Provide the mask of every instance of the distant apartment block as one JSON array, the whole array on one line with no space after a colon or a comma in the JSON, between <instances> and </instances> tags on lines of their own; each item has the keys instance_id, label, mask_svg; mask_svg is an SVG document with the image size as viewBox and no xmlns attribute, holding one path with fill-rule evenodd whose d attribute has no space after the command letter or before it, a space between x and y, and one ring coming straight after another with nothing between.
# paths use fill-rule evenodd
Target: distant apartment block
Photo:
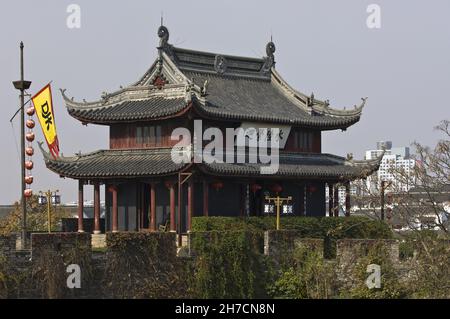
<instances>
[{"instance_id":1,"label":"distant apartment block","mask_svg":"<svg viewBox=\"0 0 450 319\"><path fill-rule=\"evenodd\" d=\"M416 163L414 159L411 158L409 147L392 147L392 141L382 141L377 143L377 149L373 150L367 150L365 156L365 160L373 159L381 155L384 149L385 152L379 170L375 173L367 178L367 187L372 191L379 189L382 181L391 182L392 184L391 190L398 192L405 192L415 185L413 185L412 171ZM399 178L398 172L402 172L402 175L406 178Z\"/></svg>"},{"instance_id":2,"label":"distant apartment block","mask_svg":"<svg viewBox=\"0 0 450 319\"><path fill-rule=\"evenodd\" d=\"M350 190L351 196L358 196L378 193L381 185L381 181L391 182L392 186L385 192L395 191L396 192L405 192L414 186L413 183L412 172L416 164L415 160L411 158L409 147L392 147L392 141L381 141L377 143L376 149L368 150L365 153L365 160L371 160L380 156L385 151L378 171L369 176L366 180L356 180L351 183ZM345 199L345 187L339 187L339 203L342 210L345 211L344 205ZM403 175L408 178L399 181L397 172L403 170ZM326 194L328 194L328 189L326 189Z\"/></svg>"}]
</instances>

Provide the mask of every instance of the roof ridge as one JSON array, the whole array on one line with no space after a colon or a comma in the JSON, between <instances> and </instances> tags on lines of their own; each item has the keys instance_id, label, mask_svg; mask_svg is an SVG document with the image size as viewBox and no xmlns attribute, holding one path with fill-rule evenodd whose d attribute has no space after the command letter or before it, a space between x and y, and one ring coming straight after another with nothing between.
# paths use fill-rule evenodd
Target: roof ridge
<instances>
[{"instance_id":1,"label":"roof ridge","mask_svg":"<svg viewBox=\"0 0 450 319\"><path fill-rule=\"evenodd\" d=\"M216 52L199 50L184 48L172 46L172 49L176 51L180 51L188 53L198 54L205 55L209 55L213 56L220 55L229 58L239 60L245 60L257 62L264 62L264 57L259 58L255 57L242 56L238 55L231 54L227 54Z\"/></svg>"}]
</instances>

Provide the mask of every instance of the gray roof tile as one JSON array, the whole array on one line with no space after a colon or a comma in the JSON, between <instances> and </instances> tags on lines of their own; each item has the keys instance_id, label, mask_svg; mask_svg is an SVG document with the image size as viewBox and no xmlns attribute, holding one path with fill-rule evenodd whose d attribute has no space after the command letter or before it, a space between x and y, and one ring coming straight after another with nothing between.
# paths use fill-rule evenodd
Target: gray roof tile
<instances>
[{"instance_id":1,"label":"gray roof tile","mask_svg":"<svg viewBox=\"0 0 450 319\"><path fill-rule=\"evenodd\" d=\"M68 108L69 114L82 121L99 123L104 122L109 123L136 120L144 120L169 116L179 112L187 106L184 98L172 98L168 99L161 97L155 97L150 99L140 100L126 101L115 104L102 107L89 108L89 107Z\"/></svg>"},{"instance_id":2,"label":"gray roof tile","mask_svg":"<svg viewBox=\"0 0 450 319\"><path fill-rule=\"evenodd\" d=\"M56 160L52 158L44 151L46 167L59 175L66 177L75 178L109 179L107 178L145 177L167 175L174 174L187 165L185 164L176 164L171 160L170 149L152 149L140 150L103 150L72 157L64 157Z\"/></svg>"},{"instance_id":3,"label":"gray roof tile","mask_svg":"<svg viewBox=\"0 0 450 319\"><path fill-rule=\"evenodd\" d=\"M171 148L159 149L117 150L103 150L83 155L56 159L51 158L47 152L43 151L47 168L62 176L78 179L98 179L159 176L170 175L177 173L189 164L175 164L171 158ZM367 161L356 163L334 155L326 154L306 154L284 153L280 155L279 171L273 175L261 175L260 169L263 164L238 164L216 163L209 164L205 163L196 164L202 171L208 174L222 176L279 177L306 178L322 178L351 179L369 175L379 167L379 161Z\"/></svg>"}]
</instances>

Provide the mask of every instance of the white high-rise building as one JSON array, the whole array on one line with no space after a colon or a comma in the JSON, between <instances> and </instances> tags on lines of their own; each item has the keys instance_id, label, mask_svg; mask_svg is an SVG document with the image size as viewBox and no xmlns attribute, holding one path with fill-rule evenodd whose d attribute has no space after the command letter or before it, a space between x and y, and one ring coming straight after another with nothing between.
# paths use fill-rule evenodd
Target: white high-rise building
<instances>
[{"instance_id":1,"label":"white high-rise building","mask_svg":"<svg viewBox=\"0 0 450 319\"><path fill-rule=\"evenodd\" d=\"M367 150L365 154L365 160L377 159L385 150L385 152L378 171L372 175L367 177L366 183L362 180L357 180L351 183L350 190L350 196L357 196L373 194L378 194L381 185L381 181L392 182L392 187L387 188L386 192L392 192L407 191L413 186L412 171L415 165L415 160L410 157L410 151L409 147L400 147L392 148L392 141L381 141L377 143L377 149ZM343 214L345 210L345 187L339 187L339 196L340 214ZM399 180L396 172L400 169L402 169L406 178L405 179L410 181L405 183L405 180ZM328 187L326 187L326 199L328 204Z\"/></svg>"},{"instance_id":2,"label":"white high-rise building","mask_svg":"<svg viewBox=\"0 0 450 319\"><path fill-rule=\"evenodd\" d=\"M411 173L415 165L415 160L410 157L410 152L409 147L400 147L392 148L392 141L383 141L377 143L377 149L373 150L367 150L364 158L368 160L373 159L381 155L385 151L379 170L374 175L367 177L367 187L372 191L380 189L381 181L391 182L392 184L391 190L396 191L408 191L413 185L413 181ZM398 172L402 170L402 174L405 178L400 179Z\"/></svg>"}]
</instances>

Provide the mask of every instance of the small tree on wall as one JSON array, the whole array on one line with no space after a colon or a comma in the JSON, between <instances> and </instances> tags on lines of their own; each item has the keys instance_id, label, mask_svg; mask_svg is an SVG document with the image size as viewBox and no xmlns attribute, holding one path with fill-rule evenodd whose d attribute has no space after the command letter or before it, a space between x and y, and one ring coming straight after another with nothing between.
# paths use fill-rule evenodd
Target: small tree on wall
<instances>
[{"instance_id":1,"label":"small tree on wall","mask_svg":"<svg viewBox=\"0 0 450 319\"><path fill-rule=\"evenodd\" d=\"M38 202L38 196L36 194L27 200L27 231L48 231L48 222L47 205L40 205ZM21 220L22 216L20 203L16 202L12 211L6 218L0 221L0 234L5 235L21 231ZM50 208L50 214L52 231L58 231L61 218L70 217L70 214L68 210L59 207L55 208L52 204Z\"/></svg>"},{"instance_id":2,"label":"small tree on wall","mask_svg":"<svg viewBox=\"0 0 450 319\"><path fill-rule=\"evenodd\" d=\"M412 285L419 287L414 296L419 297L450 297L450 271L448 265L450 258L450 212L448 208L450 200L450 121L444 120L435 128L442 136L433 149L418 142L413 143L416 163L410 172L402 168L393 168L391 172L396 182L391 184L389 190L391 194L386 196L387 202L393 210L393 216L397 221L406 226L406 231L398 232L399 237L408 242L412 249L416 251L416 256L411 260L412 278ZM370 215L380 217L376 209L380 204L381 194L380 189L369 188L364 189L366 196L359 198L360 203L367 208ZM401 185L409 185L408 190L402 189Z\"/></svg>"}]
</instances>

